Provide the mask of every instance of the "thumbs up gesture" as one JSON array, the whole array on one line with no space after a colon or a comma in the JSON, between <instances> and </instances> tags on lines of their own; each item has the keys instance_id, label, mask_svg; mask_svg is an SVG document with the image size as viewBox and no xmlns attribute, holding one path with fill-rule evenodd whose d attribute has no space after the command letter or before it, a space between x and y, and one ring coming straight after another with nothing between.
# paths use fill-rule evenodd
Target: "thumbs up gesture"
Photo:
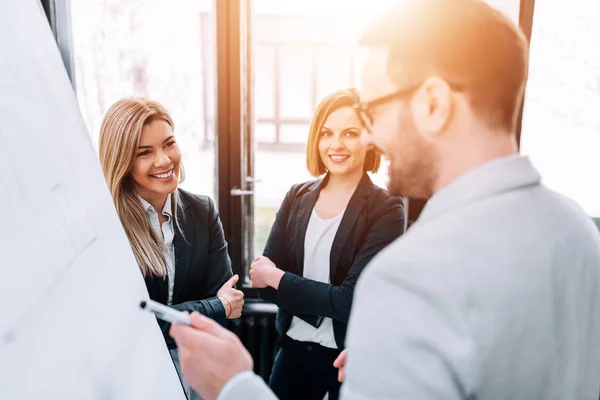
<instances>
[{"instance_id":1,"label":"thumbs up gesture","mask_svg":"<svg viewBox=\"0 0 600 400\"><path fill-rule=\"evenodd\" d=\"M226 282L222 286L217 293L217 296L222 303L226 311L226 317L229 319L235 319L241 317L242 309L244 302L244 296L243 292L234 288L240 277L236 274Z\"/></svg>"}]
</instances>

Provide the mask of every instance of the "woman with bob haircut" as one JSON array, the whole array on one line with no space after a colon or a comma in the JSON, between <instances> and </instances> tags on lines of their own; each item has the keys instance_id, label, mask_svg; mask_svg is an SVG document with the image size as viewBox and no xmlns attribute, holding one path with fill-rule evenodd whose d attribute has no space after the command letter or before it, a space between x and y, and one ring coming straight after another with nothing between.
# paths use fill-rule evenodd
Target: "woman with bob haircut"
<instances>
[{"instance_id":1,"label":"woman with bob haircut","mask_svg":"<svg viewBox=\"0 0 600 400\"><path fill-rule=\"evenodd\" d=\"M374 148L361 144L361 124L353 108L358 101L358 93L353 89L338 90L324 98L318 106L311 122L307 147L307 166L310 174L321 179L293 185L285 197L277 214L262 256L256 258L250 268L250 276L261 297L278 305L277 324L281 346L274 363L269 385L280 399L321 400L327 392L330 400L338 399L340 384L337 379L338 371L332 364L343 348L355 285L364 267L382 249L403 234L405 214L402 199L373 184L367 173L378 171L382 155Z\"/></svg>"},{"instance_id":2,"label":"woman with bob haircut","mask_svg":"<svg viewBox=\"0 0 600 400\"><path fill-rule=\"evenodd\" d=\"M233 276L222 225L212 200L208 197L192 194L177 187L185 179L181 157L174 133L174 123L168 111L159 103L142 98L124 98L113 104L106 113L101 126L99 141L99 154L101 165L119 216L146 284L150 298L181 311L196 311L225 325L227 320L240 317L244 301L242 292L234 288L239 276ZM179 365L175 342L168 333L171 324L158 320L168 348L179 371Z\"/></svg>"}]
</instances>

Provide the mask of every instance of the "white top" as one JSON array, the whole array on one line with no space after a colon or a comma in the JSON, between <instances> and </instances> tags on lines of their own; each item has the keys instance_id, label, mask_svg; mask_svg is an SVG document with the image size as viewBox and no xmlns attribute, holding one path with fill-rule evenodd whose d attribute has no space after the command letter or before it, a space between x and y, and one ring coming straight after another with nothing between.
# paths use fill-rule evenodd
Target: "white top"
<instances>
[{"instance_id":1,"label":"white top","mask_svg":"<svg viewBox=\"0 0 600 400\"><path fill-rule=\"evenodd\" d=\"M303 277L325 283L330 283L330 258L331 248L336 234L345 210L335 217L325 220L319 217L313 208L313 210L307 228L304 246L304 268ZM300 341L306 341L318 343L325 347L336 349L338 348L335 340L332 322L331 318L324 318L320 326L316 328L297 317L293 317L290 327L286 334L293 339Z\"/></svg>"},{"instance_id":2,"label":"white top","mask_svg":"<svg viewBox=\"0 0 600 400\"><path fill-rule=\"evenodd\" d=\"M168 305L172 304L173 291L175 276L175 251L173 243L174 235L173 221L171 213L171 194L169 194L162 210L162 215L166 216L167 220L160 226L158 215L154 207L138 195L143 207L146 211L146 214L154 231L163 241L168 250L163 255L166 262L168 278Z\"/></svg>"}]
</instances>

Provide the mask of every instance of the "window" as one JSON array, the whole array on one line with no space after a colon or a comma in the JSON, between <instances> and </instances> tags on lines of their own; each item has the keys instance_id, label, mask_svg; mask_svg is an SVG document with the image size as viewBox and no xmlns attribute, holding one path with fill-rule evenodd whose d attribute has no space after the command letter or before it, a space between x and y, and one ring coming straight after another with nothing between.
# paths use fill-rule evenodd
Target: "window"
<instances>
[{"instance_id":1,"label":"window","mask_svg":"<svg viewBox=\"0 0 600 400\"><path fill-rule=\"evenodd\" d=\"M186 173L186 181L180 186L195 193L208 195L214 198L215 190L214 113L215 82L214 73L215 47L213 2L209 0L181 0L176 2L165 0L83 0L71 2L73 44L77 97L93 143L97 146L101 121L109 106L122 97L144 96L162 103L172 114L175 125L175 131L182 154Z\"/></svg>"},{"instance_id":2,"label":"window","mask_svg":"<svg viewBox=\"0 0 600 400\"><path fill-rule=\"evenodd\" d=\"M357 35L370 18L391 5L394 1L378 1L367 6L363 3L351 3L340 1L314 2L284 2L277 0L255 0L253 13L254 89L254 126L255 149L254 163L256 182L254 186L254 242L252 246L255 255L261 254L278 209L286 193L293 184L315 179L306 171L305 150L310 122L318 102L326 95L337 89L359 86L359 70L362 62L355 46ZM385 186L387 181L387 170L383 166L379 173L371 176L375 183Z\"/></svg>"},{"instance_id":3,"label":"window","mask_svg":"<svg viewBox=\"0 0 600 400\"><path fill-rule=\"evenodd\" d=\"M600 4L595 0L582 0L567 6L560 3L540 1L536 3L531 44L529 79L527 88L521 139L521 153L528 155L541 173L545 183L551 188L568 196L579 203L589 215L596 218L600 217L600 188L597 182L600 169L600 47L598 41L600 37L600 27L597 23L600 18Z\"/></svg>"}]
</instances>

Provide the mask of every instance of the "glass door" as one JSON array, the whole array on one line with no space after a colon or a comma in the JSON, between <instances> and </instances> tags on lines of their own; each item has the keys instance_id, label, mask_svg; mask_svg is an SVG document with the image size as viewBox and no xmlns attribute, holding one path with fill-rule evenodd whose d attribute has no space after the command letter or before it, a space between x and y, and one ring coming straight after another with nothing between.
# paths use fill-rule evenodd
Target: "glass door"
<instances>
[{"instance_id":1,"label":"glass door","mask_svg":"<svg viewBox=\"0 0 600 400\"><path fill-rule=\"evenodd\" d=\"M359 50L355 45L360 31L369 21L369 17L390 6L394 1L363 2L329 1L284 2L277 0L253 0L251 37L253 88L253 121L252 128L254 159L254 220L251 226L253 240L249 246L252 256L261 254L280 205L286 193L292 185L314 179L309 173L306 167L305 151L309 126L313 113L320 100L328 94L338 89L360 86L359 77L362 61ZM372 178L375 183L387 187L386 167L382 167Z\"/></svg>"}]
</instances>

